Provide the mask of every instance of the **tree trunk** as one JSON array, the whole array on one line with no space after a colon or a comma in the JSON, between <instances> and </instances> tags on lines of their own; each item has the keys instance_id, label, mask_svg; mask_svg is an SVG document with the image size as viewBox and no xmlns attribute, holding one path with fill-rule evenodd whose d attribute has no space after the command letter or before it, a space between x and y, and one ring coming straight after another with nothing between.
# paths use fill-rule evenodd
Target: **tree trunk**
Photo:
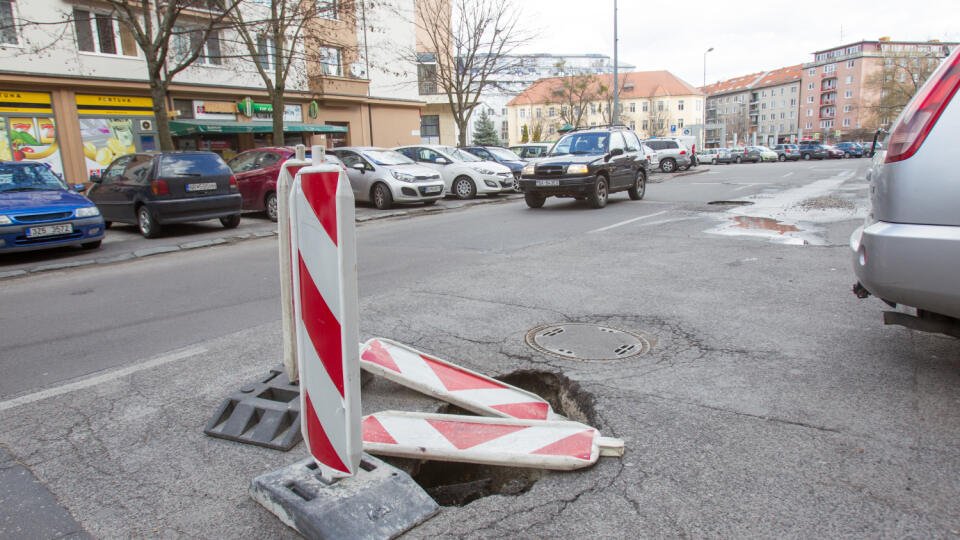
<instances>
[{"instance_id":1,"label":"tree trunk","mask_svg":"<svg viewBox=\"0 0 960 540\"><path fill-rule=\"evenodd\" d=\"M273 90L271 95L272 105L272 114L273 146L284 146L285 142L284 131L284 97L285 87L278 85Z\"/></svg>"},{"instance_id":2,"label":"tree trunk","mask_svg":"<svg viewBox=\"0 0 960 540\"><path fill-rule=\"evenodd\" d=\"M169 118L166 105L166 83L158 77L151 77L150 84L150 93L153 104L153 110L155 117L156 128L158 132L159 146L161 151L171 151L175 149L170 130Z\"/></svg>"}]
</instances>

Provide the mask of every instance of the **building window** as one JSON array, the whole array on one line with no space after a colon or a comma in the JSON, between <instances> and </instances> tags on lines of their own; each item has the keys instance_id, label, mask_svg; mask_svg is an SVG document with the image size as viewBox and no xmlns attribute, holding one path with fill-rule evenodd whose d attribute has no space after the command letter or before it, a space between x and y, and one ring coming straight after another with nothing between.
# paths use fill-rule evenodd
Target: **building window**
<instances>
[{"instance_id":1,"label":"building window","mask_svg":"<svg viewBox=\"0 0 960 540\"><path fill-rule=\"evenodd\" d=\"M507 121L502 121L500 133L500 137L502 141L507 141L509 138L509 126Z\"/></svg>"},{"instance_id":2,"label":"building window","mask_svg":"<svg viewBox=\"0 0 960 540\"><path fill-rule=\"evenodd\" d=\"M643 131L647 131L648 129L649 123L648 125L648 120L643 120L642 123L642 129Z\"/></svg>"},{"instance_id":3,"label":"building window","mask_svg":"<svg viewBox=\"0 0 960 540\"><path fill-rule=\"evenodd\" d=\"M789 116L792 120L795 116L795 111L793 110L791 110L789 114Z\"/></svg>"},{"instance_id":4,"label":"building window","mask_svg":"<svg viewBox=\"0 0 960 540\"><path fill-rule=\"evenodd\" d=\"M19 43L16 26L16 21L14 15L14 7L13 0L0 0L0 44L15 45Z\"/></svg>"},{"instance_id":5,"label":"building window","mask_svg":"<svg viewBox=\"0 0 960 540\"><path fill-rule=\"evenodd\" d=\"M81 51L112 55L137 56L136 43L132 34L126 26L120 25L118 21L106 14L89 12L85 10L74 9L74 25L78 49ZM6 13L0 9L0 13L6 21ZM187 37L179 34L177 37L185 39ZM194 39L192 32L189 38Z\"/></svg>"},{"instance_id":6,"label":"building window","mask_svg":"<svg viewBox=\"0 0 960 540\"><path fill-rule=\"evenodd\" d=\"M648 112L649 110L649 103L645 101L646 102L642 102L642 112ZM643 128L646 129L646 127Z\"/></svg>"},{"instance_id":7,"label":"building window","mask_svg":"<svg viewBox=\"0 0 960 540\"><path fill-rule=\"evenodd\" d=\"M679 100L678 103L678 111L683 111L684 109L684 102L683 100Z\"/></svg>"},{"instance_id":8,"label":"building window","mask_svg":"<svg viewBox=\"0 0 960 540\"><path fill-rule=\"evenodd\" d=\"M526 109L520 109L519 112L519 116L521 119L525 119L526 117Z\"/></svg>"},{"instance_id":9,"label":"building window","mask_svg":"<svg viewBox=\"0 0 960 540\"><path fill-rule=\"evenodd\" d=\"M852 108L852 105L848 104L843 106L843 112L847 113L851 112Z\"/></svg>"},{"instance_id":10,"label":"building window","mask_svg":"<svg viewBox=\"0 0 960 540\"><path fill-rule=\"evenodd\" d=\"M635 130L636 126L635 121L631 120L629 123L629 127L631 130Z\"/></svg>"},{"instance_id":11,"label":"building window","mask_svg":"<svg viewBox=\"0 0 960 540\"><path fill-rule=\"evenodd\" d=\"M813 90L815 86L813 82L809 82L807 87L809 91L810 90Z\"/></svg>"},{"instance_id":12,"label":"building window","mask_svg":"<svg viewBox=\"0 0 960 540\"><path fill-rule=\"evenodd\" d=\"M211 32L205 42L201 46L200 41L203 35L203 31L197 28L174 27L172 36L174 56L179 61L189 56L195 50L199 48L200 52L195 63L203 65L222 65L222 58L220 46L219 33L215 31Z\"/></svg>"},{"instance_id":13,"label":"building window","mask_svg":"<svg viewBox=\"0 0 960 540\"><path fill-rule=\"evenodd\" d=\"M782 112L780 114L780 119L785 119L785 114L786 113Z\"/></svg>"},{"instance_id":14,"label":"building window","mask_svg":"<svg viewBox=\"0 0 960 540\"><path fill-rule=\"evenodd\" d=\"M541 118L542 116L542 112L540 108L536 108L534 112L535 119L536 118Z\"/></svg>"},{"instance_id":15,"label":"building window","mask_svg":"<svg viewBox=\"0 0 960 540\"><path fill-rule=\"evenodd\" d=\"M816 75L816 69L815 67L813 68L809 68L808 73L808 75L812 76ZM820 59L818 54L818 60Z\"/></svg>"},{"instance_id":16,"label":"building window","mask_svg":"<svg viewBox=\"0 0 960 540\"><path fill-rule=\"evenodd\" d=\"M507 107L506 109L505 107L501 109L501 116L506 116L507 114Z\"/></svg>"},{"instance_id":17,"label":"building window","mask_svg":"<svg viewBox=\"0 0 960 540\"><path fill-rule=\"evenodd\" d=\"M812 129L812 124L811 122L807 122L805 125L805 129Z\"/></svg>"},{"instance_id":18,"label":"building window","mask_svg":"<svg viewBox=\"0 0 960 540\"><path fill-rule=\"evenodd\" d=\"M317 15L322 18L331 19L338 19L339 5L339 0L316 0Z\"/></svg>"},{"instance_id":19,"label":"building window","mask_svg":"<svg viewBox=\"0 0 960 540\"><path fill-rule=\"evenodd\" d=\"M846 75L845 82L847 84L851 84L853 81L853 77L849 75L847 77Z\"/></svg>"},{"instance_id":20,"label":"building window","mask_svg":"<svg viewBox=\"0 0 960 540\"><path fill-rule=\"evenodd\" d=\"M827 120L821 120L820 125L821 128L831 128L834 126L834 122L831 118Z\"/></svg>"},{"instance_id":21,"label":"building window","mask_svg":"<svg viewBox=\"0 0 960 540\"><path fill-rule=\"evenodd\" d=\"M664 102L662 101L658 101L657 104L657 108L658 112L660 112L664 111Z\"/></svg>"},{"instance_id":22,"label":"building window","mask_svg":"<svg viewBox=\"0 0 960 540\"><path fill-rule=\"evenodd\" d=\"M848 69L849 68L854 68L855 66L855 60L848 60L846 65Z\"/></svg>"},{"instance_id":23,"label":"building window","mask_svg":"<svg viewBox=\"0 0 960 540\"><path fill-rule=\"evenodd\" d=\"M797 91L797 86L791 86L791 93L796 93Z\"/></svg>"},{"instance_id":24,"label":"building window","mask_svg":"<svg viewBox=\"0 0 960 540\"><path fill-rule=\"evenodd\" d=\"M339 48L331 47L320 47L320 63L323 75L332 76L342 76L341 55L341 51Z\"/></svg>"},{"instance_id":25,"label":"building window","mask_svg":"<svg viewBox=\"0 0 960 540\"><path fill-rule=\"evenodd\" d=\"M435 62L435 57L432 55L422 55L418 60L418 87L420 95L434 95L438 94L437 75L437 68Z\"/></svg>"},{"instance_id":26,"label":"building window","mask_svg":"<svg viewBox=\"0 0 960 540\"><path fill-rule=\"evenodd\" d=\"M823 66L823 73L832 73L836 71L836 64L828 64Z\"/></svg>"},{"instance_id":27,"label":"building window","mask_svg":"<svg viewBox=\"0 0 960 540\"><path fill-rule=\"evenodd\" d=\"M629 105L629 112L634 113L636 112L636 104L635 102L631 102Z\"/></svg>"},{"instance_id":28,"label":"building window","mask_svg":"<svg viewBox=\"0 0 960 540\"><path fill-rule=\"evenodd\" d=\"M264 36L258 36L257 41L257 61L264 70L271 70L273 65L273 60L275 56L274 42L271 38Z\"/></svg>"},{"instance_id":29,"label":"building window","mask_svg":"<svg viewBox=\"0 0 960 540\"><path fill-rule=\"evenodd\" d=\"M552 117L551 118L556 116L556 111L555 107L550 107L548 110L548 117Z\"/></svg>"},{"instance_id":30,"label":"building window","mask_svg":"<svg viewBox=\"0 0 960 540\"><path fill-rule=\"evenodd\" d=\"M853 94L852 90L846 90L844 94L844 97L847 98L852 98L853 96Z\"/></svg>"},{"instance_id":31,"label":"building window","mask_svg":"<svg viewBox=\"0 0 960 540\"><path fill-rule=\"evenodd\" d=\"M811 109L807 109L807 117L812 117L813 115L813 110Z\"/></svg>"},{"instance_id":32,"label":"building window","mask_svg":"<svg viewBox=\"0 0 960 540\"><path fill-rule=\"evenodd\" d=\"M814 97L812 96L808 96L807 99L807 103L813 103L814 101Z\"/></svg>"},{"instance_id":33,"label":"building window","mask_svg":"<svg viewBox=\"0 0 960 540\"><path fill-rule=\"evenodd\" d=\"M439 115L425 115L421 117L421 126L420 131L421 137L426 138L428 137L439 138L440 132Z\"/></svg>"},{"instance_id":34,"label":"building window","mask_svg":"<svg viewBox=\"0 0 960 540\"><path fill-rule=\"evenodd\" d=\"M844 118L842 123L843 127L850 127L851 125L851 120L848 118Z\"/></svg>"}]
</instances>

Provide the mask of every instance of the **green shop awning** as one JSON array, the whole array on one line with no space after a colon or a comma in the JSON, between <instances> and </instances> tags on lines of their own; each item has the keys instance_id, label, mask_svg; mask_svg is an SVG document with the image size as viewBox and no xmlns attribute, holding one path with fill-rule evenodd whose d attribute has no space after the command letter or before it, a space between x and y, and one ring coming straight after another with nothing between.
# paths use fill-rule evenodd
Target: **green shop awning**
<instances>
[{"instance_id":1,"label":"green shop awning","mask_svg":"<svg viewBox=\"0 0 960 540\"><path fill-rule=\"evenodd\" d=\"M272 133L272 124L265 122L242 122L223 120L207 120L185 119L169 121L172 136L182 136L206 133L222 133L227 134L250 133ZM295 122L289 122L284 125L284 132L338 133L345 133L349 130L344 126L338 126L318 124L310 124Z\"/></svg>"}]
</instances>

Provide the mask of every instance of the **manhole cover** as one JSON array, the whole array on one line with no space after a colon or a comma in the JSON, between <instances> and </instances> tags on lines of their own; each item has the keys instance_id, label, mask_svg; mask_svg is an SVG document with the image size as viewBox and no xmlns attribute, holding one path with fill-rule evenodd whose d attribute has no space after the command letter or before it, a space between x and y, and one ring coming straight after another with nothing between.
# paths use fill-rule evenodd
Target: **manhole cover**
<instances>
[{"instance_id":1,"label":"manhole cover","mask_svg":"<svg viewBox=\"0 0 960 540\"><path fill-rule=\"evenodd\" d=\"M542 326L530 330L526 335L525 340L528 345L541 352L559 357L587 361L598 361L617 360L633 357L647 352L650 348L649 341L640 335L617 329L585 323L568 323Z\"/></svg>"},{"instance_id":2,"label":"manhole cover","mask_svg":"<svg viewBox=\"0 0 960 540\"><path fill-rule=\"evenodd\" d=\"M706 204L710 205L731 206L749 205L753 205L755 203L751 201L724 200L718 200L714 201L711 201Z\"/></svg>"}]
</instances>

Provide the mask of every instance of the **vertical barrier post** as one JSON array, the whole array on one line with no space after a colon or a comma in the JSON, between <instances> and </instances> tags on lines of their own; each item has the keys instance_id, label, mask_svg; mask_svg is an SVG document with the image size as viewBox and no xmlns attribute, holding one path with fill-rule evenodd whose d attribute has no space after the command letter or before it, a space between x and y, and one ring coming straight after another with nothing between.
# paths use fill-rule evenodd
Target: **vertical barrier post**
<instances>
[{"instance_id":1,"label":"vertical barrier post","mask_svg":"<svg viewBox=\"0 0 960 540\"><path fill-rule=\"evenodd\" d=\"M344 478L356 474L362 449L360 422L360 379L355 215L354 198L348 179L338 166L325 163L323 146L312 146L312 166L302 168L297 174L289 194L294 313L294 325L296 329L296 347L301 384L302 433L308 448L326 478Z\"/></svg>"},{"instance_id":2,"label":"vertical barrier post","mask_svg":"<svg viewBox=\"0 0 960 540\"><path fill-rule=\"evenodd\" d=\"M282 346L283 364L289 380L295 383L299 378L299 371L297 363L295 332L293 324L292 273L292 261L289 198L290 189L295 176L299 169L306 165L304 145L297 145L294 161L284 163L279 174L276 187L277 191L279 251L280 285L281 292Z\"/></svg>"}]
</instances>

